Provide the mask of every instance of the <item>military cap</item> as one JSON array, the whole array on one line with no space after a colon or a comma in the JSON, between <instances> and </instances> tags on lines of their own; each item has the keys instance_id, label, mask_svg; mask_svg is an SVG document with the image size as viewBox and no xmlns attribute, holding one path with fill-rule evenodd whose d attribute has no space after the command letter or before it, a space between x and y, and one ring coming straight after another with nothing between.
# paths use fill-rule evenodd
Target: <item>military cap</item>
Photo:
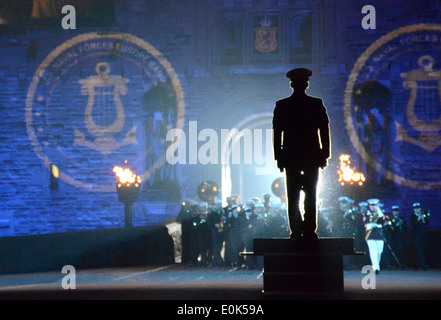
<instances>
[{"instance_id":1,"label":"military cap","mask_svg":"<svg viewBox=\"0 0 441 320\"><path fill-rule=\"evenodd\" d=\"M368 205L368 203L366 202L360 202L359 205L361 207L367 207Z\"/></svg>"},{"instance_id":2,"label":"military cap","mask_svg":"<svg viewBox=\"0 0 441 320\"><path fill-rule=\"evenodd\" d=\"M342 196L338 198L338 202L347 202L349 200L348 197L344 196Z\"/></svg>"},{"instance_id":3,"label":"military cap","mask_svg":"<svg viewBox=\"0 0 441 320\"><path fill-rule=\"evenodd\" d=\"M369 203L367 204L372 205L378 205L380 201L377 199L370 199L366 201Z\"/></svg>"},{"instance_id":4,"label":"military cap","mask_svg":"<svg viewBox=\"0 0 441 320\"><path fill-rule=\"evenodd\" d=\"M295 68L297 69L293 69L287 72L286 77L290 79L291 81L304 80L308 80L312 75L312 71L308 69L304 68Z\"/></svg>"},{"instance_id":5,"label":"military cap","mask_svg":"<svg viewBox=\"0 0 441 320\"><path fill-rule=\"evenodd\" d=\"M400 210L399 206L394 205L394 206L391 207L392 210Z\"/></svg>"},{"instance_id":6,"label":"military cap","mask_svg":"<svg viewBox=\"0 0 441 320\"><path fill-rule=\"evenodd\" d=\"M417 208L421 207L421 204L417 202L418 203L414 203L413 206L413 208Z\"/></svg>"}]
</instances>

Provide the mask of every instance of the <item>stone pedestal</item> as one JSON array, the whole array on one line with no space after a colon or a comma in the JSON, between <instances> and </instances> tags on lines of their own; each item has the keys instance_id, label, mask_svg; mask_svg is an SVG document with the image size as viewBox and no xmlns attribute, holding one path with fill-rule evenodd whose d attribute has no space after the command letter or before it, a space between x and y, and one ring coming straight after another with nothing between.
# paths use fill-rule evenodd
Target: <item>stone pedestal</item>
<instances>
[{"instance_id":1,"label":"stone pedestal","mask_svg":"<svg viewBox=\"0 0 441 320\"><path fill-rule=\"evenodd\" d=\"M363 254L354 252L354 239L350 238L326 238L311 242L301 241L295 241L288 239L254 239L254 252L248 254L264 256L264 271L263 275L264 293L265 297L269 298L314 297L318 298L323 297L341 297L344 293L344 280L343 255L354 255Z\"/></svg>"}]
</instances>

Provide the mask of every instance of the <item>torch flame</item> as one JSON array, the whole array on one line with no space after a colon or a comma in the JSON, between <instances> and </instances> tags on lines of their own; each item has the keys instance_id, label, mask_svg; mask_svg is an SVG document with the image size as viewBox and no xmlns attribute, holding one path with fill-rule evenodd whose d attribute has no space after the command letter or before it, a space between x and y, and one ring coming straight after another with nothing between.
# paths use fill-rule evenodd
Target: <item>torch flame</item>
<instances>
[{"instance_id":1,"label":"torch flame","mask_svg":"<svg viewBox=\"0 0 441 320\"><path fill-rule=\"evenodd\" d=\"M123 184L129 183L130 184L137 182L137 183L141 183L141 177L136 175L129 169L125 169L118 166L114 166L113 170L118 178L118 181Z\"/></svg>"},{"instance_id":2,"label":"torch flame","mask_svg":"<svg viewBox=\"0 0 441 320\"><path fill-rule=\"evenodd\" d=\"M350 167L350 155L349 155L344 154L339 157L340 161L340 168L338 172L339 176L339 180L338 181L342 184L340 185L344 185L347 183L352 185L356 183L362 186L366 179L363 173L360 173L355 171L355 167L353 168Z\"/></svg>"}]
</instances>

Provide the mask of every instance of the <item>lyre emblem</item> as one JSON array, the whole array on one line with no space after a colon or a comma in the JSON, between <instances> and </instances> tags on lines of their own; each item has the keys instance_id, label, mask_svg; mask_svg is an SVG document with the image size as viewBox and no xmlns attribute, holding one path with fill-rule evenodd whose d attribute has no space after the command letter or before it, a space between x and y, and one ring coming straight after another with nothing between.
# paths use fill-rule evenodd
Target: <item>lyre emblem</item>
<instances>
[{"instance_id":1,"label":"lyre emblem","mask_svg":"<svg viewBox=\"0 0 441 320\"><path fill-rule=\"evenodd\" d=\"M112 137L120 132L124 125L125 119L125 115L123 106L121 102L120 95L126 95L128 89L126 85L130 79L109 75L111 69L109 64L105 62L97 63L95 70L98 75L79 80L79 83L83 85L81 89L82 94L88 96L88 101L85 113L85 124L88 131L97 138L92 142L86 140L85 135L75 128L75 138L74 145L78 145L86 147L99 152L106 156L116 149L129 144L137 143L135 134L136 127L132 128L126 136L124 141L118 142ZM93 111L94 107L99 109L96 116L94 118ZM99 123L97 125L96 119Z\"/></svg>"},{"instance_id":2,"label":"lyre emblem","mask_svg":"<svg viewBox=\"0 0 441 320\"><path fill-rule=\"evenodd\" d=\"M426 99L423 108L427 109L427 113L434 113L429 109L433 108L435 99L438 105L441 101L441 71L433 70L434 64L434 59L427 55L421 57L418 61L421 70L414 70L400 75L404 80L403 85L405 89L410 90L410 97L407 109L407 118L410 125L416 130L420 132L417 138L410 137L406 129L396 122L397 132L397 137L396 141L402 141L414 144L424 148L427 152L431 153L441 145L441 137L438 133L441 129L441 115L438 119L431 121L424 121L418 118L415 112L418 95Z\"/></svg>"}]
</instances>

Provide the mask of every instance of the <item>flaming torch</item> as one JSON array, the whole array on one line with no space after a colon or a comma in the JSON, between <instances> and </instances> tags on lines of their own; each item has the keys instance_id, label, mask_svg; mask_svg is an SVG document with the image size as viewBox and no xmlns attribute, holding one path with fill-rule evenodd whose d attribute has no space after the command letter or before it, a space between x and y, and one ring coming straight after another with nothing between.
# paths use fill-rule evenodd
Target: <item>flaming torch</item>
<instances>
[{"instance_id":1,"label":"flaming torch","mask_svg":"<svg viewBox=\"0 0 441 320\"><path fill-rule=\"evenodd\" d=\"M343 187L346 184L352 185L357 184L360 186L362 186L366 180L364 174L355 171L355 168L351 168L350 165L351 164L350 159L350 155L344 154L339 157L340 163L340 168L338 171L339 176L339 180L338 180Z\"/></svg>"},{"instance_id":2,"label":"flaming torch","mask_svg":"<svg viewBox=\"0 0 441 320\"><path fill-rule=\"evenodd\" d=\"M118 194L118 200L123 203L125 207L125 227L132 227L132 209L133 203L137 201L141 183L141 177L134 174L131 170L126 168L122 168L118 166L113 167L113 171L116 175L117 179L116 185Z\"/></svg>"}]
</instances>

